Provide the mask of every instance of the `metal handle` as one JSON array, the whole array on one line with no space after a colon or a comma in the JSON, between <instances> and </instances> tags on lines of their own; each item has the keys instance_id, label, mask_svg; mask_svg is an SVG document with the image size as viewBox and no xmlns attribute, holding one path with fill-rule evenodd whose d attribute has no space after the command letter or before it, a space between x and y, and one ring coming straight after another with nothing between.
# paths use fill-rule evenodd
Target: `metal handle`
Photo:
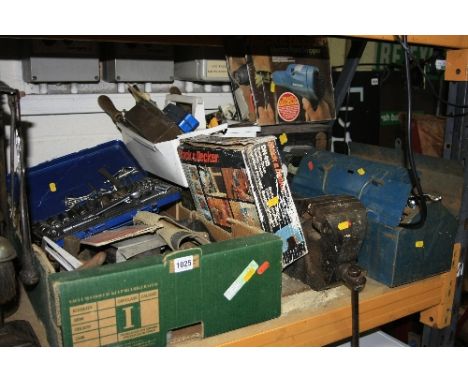
<instances>
[{"instance_id":1,"label":"metal handle","mask_svg":"<svg viewBox=\"0 0 468 382\"><path fill-rule=\"evenodd\" d=\"M353 290L351 290L351 297L352 319L352 330L351 347L359 347L359 291Z\"/></svg>"}]
</instances>

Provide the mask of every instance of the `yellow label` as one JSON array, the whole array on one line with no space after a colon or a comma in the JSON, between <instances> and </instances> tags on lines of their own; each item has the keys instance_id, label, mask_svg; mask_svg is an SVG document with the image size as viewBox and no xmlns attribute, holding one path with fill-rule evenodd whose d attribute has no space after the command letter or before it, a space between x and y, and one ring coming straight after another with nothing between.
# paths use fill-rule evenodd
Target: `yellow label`
<instances>
[{"instance_id":1,"label":"yellow label","mask_svg":"<svg viewBox=\"0 0 468 382\"><path fill-rule=\"evenodd\" d=\"M279 202L279 200L278 196L276 196L267 201L267 206L271 208L272 207L276 206Z\"/></svg>"},{"instance_id":2,"label":"yellow label","mask_svg":"<svg viewBox=\"0 0 468 382\"><path fill-rule=\"evenodd\" d=\"M249 280L255 273L259 266L253 259L249 264L224 293L224 295L228 301L231 301L235 296Z\"/></svg>"},{"instance_id":3,"label":"yellow label","mask_svg":"<svg viewBox=\"0 0 468 382\"><path fill-rule=\"evenodd\" d=\"M348 221L343 221L338 224L338 229L340 230L344 230L349 228L350 226L350 222Z\"/></svg>"},{"instance_id":4,"label":"yellow label","mask_svg":"<svg viewBox=\"0 0 468 382\"><path fill-rule=\"evenodd\" d=\"M52 182L50 183L49 184L49 188L51 192L55 192L57 191L56 184Z\"/></svg>"},{"instance_id":5,"label":"yellow label","mask_svg":"<svg viewBox=\"0 0 468 382\"><path fill-rule=\"evenodd\" d=\"M218 121L216 117L212 117L208 125L209 128L215 127L219 125Z\"/></svg>"},{"instance_id":6,"label":"yellow label","mask_svg":"<svg viewBox=\"0 0 468 382\"><path fill-rule=\"evenodd\" d=\"M288 142L288 138L286 133L282 133L279 137L280 144L283 145L287 143Z\"/></svg>"},{"instance_id":7,"label":"yellow label","mask_svg":"<svg viewBox=\"0 0 468 382\"><path fill-rule=\"evenodd\" d=\"M250 268L244 276L243 279L244 282L248 282L253 275L255 274L256 270L257 269L251 268Z\"/></svg>"},{"instance_id":8,"label":"yellow label","mask_svg":"<svg viewBox=\"0 0 468 382\"><path fill-rule=\"evenodd\" d=\"M362 176L367 172L362 168L359 168L357 171L358 174Z\"/></svg>"},{"instance_id":9,"label":"yellow label","mask_svg":"<svg viewBox=\"0 0 468 382\"><path fill-rule=\"evenodd\" d=\"M271 93L275 93L276 89L276 86L274 82L272 81L270 84L270 89Z\"/></svg>"},{"instance_id":10,"label":"yellow label","mask_svg":"<svg viewBox=\"0 0 468 382\"><path fill-rule=\"evenodd\" d=\"M418 248L423 248L424 246L424 241L416 241L415 243L415 247Z\"/></svg>"}]
</instances>

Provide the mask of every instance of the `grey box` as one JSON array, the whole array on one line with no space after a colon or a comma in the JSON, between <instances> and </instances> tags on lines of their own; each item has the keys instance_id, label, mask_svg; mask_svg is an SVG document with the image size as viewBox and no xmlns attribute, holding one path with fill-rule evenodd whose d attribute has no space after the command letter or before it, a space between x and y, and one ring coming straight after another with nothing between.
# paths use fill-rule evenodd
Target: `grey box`
<instances>
[{"instance_id":1,"label":"grey box","mask_svg":"<svg viewBox=\"0 0 468 382\"><path fill-rule=\"evenodd\" d=\"M23 78L25 82L38 83L88 82L96 82L100 80L99 71L99 62L97 45L92 43L71 41L41 40L34 40L30 47L29 57L23 60Z\"/></svg>"},{"instance_id":2,"label":"grey box","mask_svg":"<svg viewBox=\"0 0 468 382\"><path fill-rule=\"evenodd\" d=\"M110 48L109 57L104 61L103 70L103 79L108 82L172 82L174 78L174 69L173 48L169 46L161 46L146 44L120 44Z\"/></svg>"},{"instance_id":3,"label":"grey box","mask_svg":"<svg viewBox=\"0 0 468 382\"><path fill-rule=\"evenodd\" d=\"M180 80L186 80L198 82L229 82L229 78L224 53L222 49L208 48L187 48L180 52L176 57L174 78Z\"/></svg>"}]
</instances>

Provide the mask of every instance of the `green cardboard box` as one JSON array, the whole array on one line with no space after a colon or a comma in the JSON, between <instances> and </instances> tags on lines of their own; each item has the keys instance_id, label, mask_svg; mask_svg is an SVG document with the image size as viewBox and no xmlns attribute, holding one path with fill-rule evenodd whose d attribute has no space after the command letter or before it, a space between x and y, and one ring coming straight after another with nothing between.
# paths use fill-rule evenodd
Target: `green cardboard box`
<instances>
[{"instance_id":1,"label":"green cardboard box","mask_svg":"<svg viewBox=\"0 0 468 382\"><path fill-rule=\"evenodd\" d=\"M212 234L218 239L228 239L188 250L173 252L165 256L155 256L114 264L104 265L98 268L56 273L43 252L36 248L37 263L42 275L39 284L29 292L31 302L46 328L49 344L53 346L167 346L169 338L174 338L179 329L194 326L202 329L198 336L207 337L277 317L281 312L281 272L282 242L278 236L268 233L260 233L240 223L236 223L232 233L227 236L226 232L214 226ZM177 213L188 211L178 207Z\"/></svg>"}]
</instances>

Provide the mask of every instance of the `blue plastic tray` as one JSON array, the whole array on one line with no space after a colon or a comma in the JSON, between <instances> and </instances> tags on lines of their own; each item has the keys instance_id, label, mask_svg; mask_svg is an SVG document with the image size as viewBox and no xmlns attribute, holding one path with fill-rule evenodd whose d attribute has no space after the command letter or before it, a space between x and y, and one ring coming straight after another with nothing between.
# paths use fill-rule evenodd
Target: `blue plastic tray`
<instances>
[{"instance_id":1,"label":"blue plastic tray","mask_svg":"<svg viewBox=\"0 0 468 382\"><path fill-rule=\"evenodd\" d=\"M77 197L90 193L94 189L111 188L104 183L106 179L97 171L104 166L112 175L122 167L129 166L137 168L140 172L132 176L137 180L144 177L146 173L141 168L122 142L115 140L87 149L45 162L30 168L26 172L29 195L29 201L30 215L33 222L40 221L63 212L66 207L64 201L66 197Z\"/></svg>"},{"instance_id":2,"label":"blue plastic tray","mask_svg":"<svg viewBox=\"0 0 468 382\"><path fill-rule=\"evenodd\" d=\"M136 160L121 141L111 141L103 144L58 158L27 169L26 173L28 188L30 216L33 223L43 221L58 215L66 210L65 197L78 197L88 194L94 190L111 189L112 185L107 180L98 170L104 167L110 174L114 174L123 167L135 167L139 172L130 176L129 180L133 182L143 178L148 175L139 165ZM137 209L133 209L112 217L107 221L94 225L89 226L79 232L74 232L73 235L81 239L88 236L102 231L131 223L133 217L139 210L158 211L163 207L180 199L180 193L175 190L147 205L143 205ZM161 184L170 185L161 180ZM62 240L56 242L61 244Z\"/></svg>"}]
</instances>

